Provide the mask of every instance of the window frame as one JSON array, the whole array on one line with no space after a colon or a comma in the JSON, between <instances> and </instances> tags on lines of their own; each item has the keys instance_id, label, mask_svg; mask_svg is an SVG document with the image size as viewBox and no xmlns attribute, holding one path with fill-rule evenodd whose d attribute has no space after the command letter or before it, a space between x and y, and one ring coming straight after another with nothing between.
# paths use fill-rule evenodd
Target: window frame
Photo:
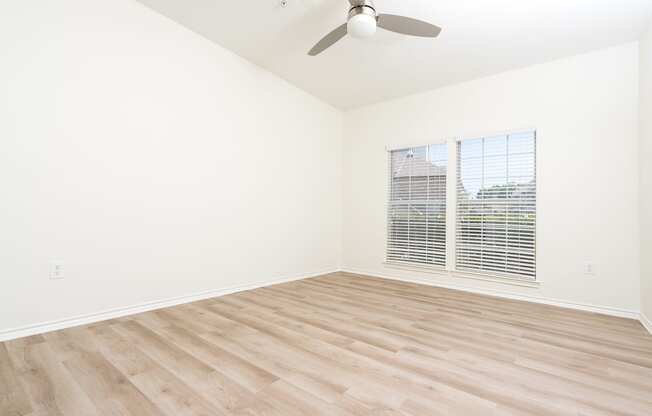
<instances>
[{"instance_id":1,"label":"window frame","mask_svg":"<svg viewBox=\"0 0 652 416\"><path fill-rule=\"evenodd\" d=\"M382 265L390 268L428 273L448 277L469 279L528 287L539 287L543 280L540 273L539 264L539 232L541 176L541 165L540 161L541 147L541 136L538 128L524 128L511 130L478 134L466 134L451 137L443 141L435 141L425 144L405 146L385 146L387 160L386 167L387 192L386 196L385 235L385 245ZM521 133L533 133L535 138L534 158L535 190L536 201L535 205L534 238L535 273L534 277L480 270L476 271L456 269L457 251L456 247L457 237L457 173L458 169L457 150L458 143L465 140L506 135L515 135ZM391 188L391 151L443 143L447 144L448 151L446 192L447 196L446 205L447 209L446 218L446 267L394 261L387 258L388 248L390 196Z\"/></svg>"}]
</instances>

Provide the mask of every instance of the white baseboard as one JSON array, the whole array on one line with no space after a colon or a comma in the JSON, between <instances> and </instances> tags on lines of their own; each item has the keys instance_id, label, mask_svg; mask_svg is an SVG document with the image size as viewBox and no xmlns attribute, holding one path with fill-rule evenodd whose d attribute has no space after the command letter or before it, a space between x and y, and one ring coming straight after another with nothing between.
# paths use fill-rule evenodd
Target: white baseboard
<instances>
[{"instance_id":1,"label":"white baseboard","mask_svg":"<svg viewBox=\"0 0 652 416\"><path fill-rule=\"evenodd\" d=\"M346 268L341 271L350 273L401 281L438 287L503 298L530 302L584 311L625 318L638 320L642 317L638 311L634 311L608 307L585 304L533 296L516 294L497 290L473 288L466 286L450 284L445 284L437 282L418 279L413 279L387 275L374 272Z\"/></svg>"},{"instance_id":2,"label":"white baseboard","mask_svg":"<svg viewBox=\"0 0 652 416\"><path fill-rule=\"evenodd\" d=\"M371 272L347 268L342 270L334 269L282 278L272 280L205 291L193 294L98 312L60 320L5 330L0 330L0 342L102 321L159 309L258 288L293 281L334 273L340 271L350 273L451 289L492 296L555 306L639 320L646 329L652 334L652 321L641 313L627 310L557 300L485 289L470 288L465 286L439 283L425 280L404 278Z\"/></svg>"},{"instance_id":3,"label":"white baseboard","mask_svg":"<svg viewBox=\"0 0 652 416\"><path fill-rule=\"evenodd\" d=\"M107 310L60 320L53 321L0 331L0 342L49 332L126 316L206 299L277 284L330 274L339 271L335 269L281 278L272 280L205 291L197 293L124 307Z\"/></svg>"},{"instance_id":4,"label":"white baseboard","mask_svg":"<svg viewBox=\"0 0 652 416\"><path fill-rule=\"evenodd\" d=\"M652 320L651 320L642 313L640 315L640 319L639 319L642 325L646 328L648 332L652 335Z\"/></svg>"}]
</instances>

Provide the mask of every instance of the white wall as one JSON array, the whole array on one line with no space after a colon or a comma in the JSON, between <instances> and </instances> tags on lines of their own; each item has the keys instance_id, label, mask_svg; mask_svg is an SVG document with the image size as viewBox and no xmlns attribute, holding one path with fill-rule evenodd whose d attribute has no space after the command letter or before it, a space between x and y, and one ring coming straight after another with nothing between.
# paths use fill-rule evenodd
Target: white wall
<instances>
[{"instance_id":1,"label":"white wall","mask_svg":"<svg viewBox=\"0 0 652 416\"><path fill-rule=\"evenodd\" d=\"M571 58L518 70L356 110L345 114L344 161L344 233L343 266L347 270L392 277L408 278L468 288L612 309L616 313L638 312L640 304L638 214L637 199L638 45L634 43ZM538 288L522 287L437 274L397 270L383 265L386 225L387 160L385 146L415 145L439 141L452 137L485 134L529 127L537 128L538 135L539 192L538 197L538 276L542 283ZM587 261L595 262L597 274L593 276L583 274L583 264Z\"/></svg>"},{"instance_id":2,"label":"white wall","mask_svg":"<svg viewBox=\"0 0 652 416\"><path fill-rule=\"evenodd\" d=\"M341 113L279 79L131 0L56 0L39 2L4 2L0 18L0 336L9 329L215 289L317 273L339 268L341 244ZM54 257L65 261L65 280L48 280L48 262Z\"/></svg>"},{"instance_id":3,"label":"white wall","mask_svg":"<svg viewBox=\"0 0 652 416\"><path fill-rule=\"evenodd\" d=\"M640 150L639 154L640 160L640 184L639 188L640 196L641 230L641 279L642 291L641 310L647 319L648 329L652 330L652 24L640 43Z\"/></svg>"}]
</instances>

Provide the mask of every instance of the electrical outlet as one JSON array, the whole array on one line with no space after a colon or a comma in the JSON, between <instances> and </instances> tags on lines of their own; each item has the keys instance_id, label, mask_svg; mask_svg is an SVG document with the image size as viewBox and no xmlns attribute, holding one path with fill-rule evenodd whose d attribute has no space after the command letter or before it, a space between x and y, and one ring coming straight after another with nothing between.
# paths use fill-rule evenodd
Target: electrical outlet
<instances>
[{"instance_id":1,"label":"electrical outlet","mask_svg":"<svg viewBox=\"0 0 652 416\"><path fill-rule=\"evenodd\" d=\"M594 275L596 274L595 267L594 263L590 262L585 262L584 265L584 274L589 275Z\"/></svg>"},{"instance_id":2,"label":"electrical outlet","mask_svg":"<svg viewBox=\"0 0 652 416\"><path fill-rule=\"evenodd\" d=\"M50 279L52 280L56 280L63 279L64 277L64 265L62 261L60 260L54 260L50 262Z\"/></svg>"}]
</instances>

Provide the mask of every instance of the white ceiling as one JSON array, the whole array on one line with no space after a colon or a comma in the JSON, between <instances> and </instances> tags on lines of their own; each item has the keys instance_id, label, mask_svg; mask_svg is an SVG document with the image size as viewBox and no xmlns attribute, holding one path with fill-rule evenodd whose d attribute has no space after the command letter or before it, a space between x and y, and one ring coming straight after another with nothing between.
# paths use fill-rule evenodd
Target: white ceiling
<instances>
[{"instance_id":1,"label":"white ceiling","mask_svg":"<svg viewBox=\"0 0 652 416\"><path fill-rule=\"evenodd\" d=\"M379 13L401 14L429 21L442 27L442 33L438 39L412 38L380 30L374 38L366 40L344 39L317 57L309 57L306 53L321 37L345 21L348 5L348 0L288 0L288 7L282 8L279 0L138 0L148 6L339 108L347 109L529 65L636 40L652 18L652 0L374 0Z\"/></svg>"}]
</instances>

